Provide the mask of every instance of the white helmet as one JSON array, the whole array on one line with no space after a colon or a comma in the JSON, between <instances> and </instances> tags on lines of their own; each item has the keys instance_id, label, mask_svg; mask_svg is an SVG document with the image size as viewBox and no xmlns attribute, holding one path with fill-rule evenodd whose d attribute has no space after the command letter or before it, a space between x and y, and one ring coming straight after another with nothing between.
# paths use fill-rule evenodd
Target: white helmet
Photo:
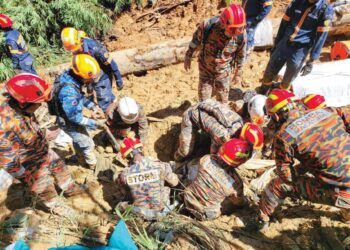
<instances>
[{"instance_id":1,"label":"white helmet","mask_svg":"<svg viewBox=\"0 0 350 250\"><path fill-rule=\"evenodd\" d=\"M265 120L266 112L265 105L267 97L264 95L258 94L254 96L248 101L248 111L252 122L256 123L256 124L260 125L264 124Z\"/></svg>"},{"instance_id":2,"label":"white helmet","mask_svg":"<svg viewBox=\"0 0 350 250\"><path fill-rule=\"evenodd\" d=\"M138 118L139 114L139 108L136 102L133 98L129 97L122 97L124 98L120 99L118 106L118 111L123 121L128 124L132 124L136 122Z\"/></svg>"}]
</instances>

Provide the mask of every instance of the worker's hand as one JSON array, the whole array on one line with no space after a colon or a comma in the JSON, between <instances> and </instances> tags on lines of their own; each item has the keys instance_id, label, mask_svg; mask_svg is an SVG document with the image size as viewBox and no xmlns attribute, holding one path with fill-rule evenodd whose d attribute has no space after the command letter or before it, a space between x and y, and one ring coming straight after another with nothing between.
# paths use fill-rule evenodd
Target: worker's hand
<instances>
[{"instance_id":1,"label":"worker's hand","mask_svg":"<svg viewBox=\"0 0 350 250\"><path fill-rule=\"evenodd\" d=\"M243 81L241 76L236 74L233 78L232 81L232 86L237 86L235 87L240 86L241 86Z\"/></svg>"},{"instance_id":2,"label":"worker's hand","mask_svg":"<svg viewBox=\"0 0 350 250\"><path fill-rule=\"evenodd\" d=\"M303 67L300 72L301 72L301 76L304 76L309 74L309 72L310 74L313 68L313 63L309 61L303 66Z\"/></svg>"},{"instance_id":3,"label":"worker's hand","mask_svg":"<svg viewBox=\"0 0 350 250\"><path fill-rule=\"evenodd\" d=\"M94 119L104 119L105 117L105 115L101 108L100 109L97 105L93 110L92 117Z\"/></svg>"},{"instance_id":4,"label":"worker's hand","mask_svg":"<svg viewBox=\"0 0 350 250\"><path fill-rule=\"evenodd\" d=\"M105 129L107 127L106 122L106 120L104 119L100 120L96 120L96 127L100 129Z\"/></svg>"}]
</instances>

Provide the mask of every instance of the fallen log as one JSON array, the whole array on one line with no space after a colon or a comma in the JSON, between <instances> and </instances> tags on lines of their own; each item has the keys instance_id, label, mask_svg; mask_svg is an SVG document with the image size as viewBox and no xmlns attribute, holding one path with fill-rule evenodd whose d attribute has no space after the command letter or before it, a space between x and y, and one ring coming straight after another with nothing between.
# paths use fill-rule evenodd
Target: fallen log
<instances>
[{"instance_id":1,"label":"fallen log","mask_svg":"<svg viewBox=\"0 0 350 250\"><path fill-rule=\"evenodd\" d=\"M136 48L113 52L111 54L113 58L118 64L119 69L122 75L126 75L131 73L135 73L158 68L177 63L183 62L185 53L192 37L188 36L178 40L174 40L152 45L146 47ZM342 33L350 33L350 13L349 15L345 15L339 20L334 22L334 27L331 28L330 32L330 36ZM66 63L40 71L40 73L53 77L70 67L70 63ZM277 34L279 24L281 19L271 19L273 30L273 36ZM270 46L265 45L261 47L256 47L256 49L265 49Z\"/></svg>"}]
</instances>

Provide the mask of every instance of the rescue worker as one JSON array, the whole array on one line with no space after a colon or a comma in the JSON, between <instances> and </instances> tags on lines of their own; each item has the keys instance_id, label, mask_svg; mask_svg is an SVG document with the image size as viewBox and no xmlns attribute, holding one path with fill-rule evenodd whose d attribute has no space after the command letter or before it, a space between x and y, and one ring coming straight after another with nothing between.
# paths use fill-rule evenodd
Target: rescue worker
<instances>
[{"instance_id":1,"label":"rescue worker","mask_svg":"<svg viewBox=\"0 0 350 250\"><path fill-rule=\"evenodd\" d=\"M247 34L247 58L253 50L254 48L254 37L256 29L258 25L270 12L272 8L272 0L242 0L242 6L244 9L246 14L247 24L246 30Z\"/></svg>"},{"instance_id":2,"label":"rescue worker","mask_svg":"<svg viewBox=\"0 0 350 250\"><path fill-rule=\"evenodd\" d=\"M234 84L242 84L242 66L245 58L246 42L245 26L246 22L245 14L243 9L240 5L232 4L223 10L220 16L216 16L205 21L200 24L194 34L191 42L185 56L184 68L188 71L191 67L191 58L194 52L197 48L202 47L198 57L199 71L199 100L202 101L211 98L214 94L221 103L228 103L228 99L231 80L231 76L232 68L234 68L233 79Z\"/></svg>"},{"instance_id":3,"label":"rescue worker","mask_svg":"<svg viewBox=\"0 0 350 250\"><path fill-rule=\"evenodd\" d=\"M148 220L153 220L165 215L173 205L170 205L170 188L165 186L165 181L172 187L177 186L179 181L177 175L172 172L172 165L169 163L161 162L145 155L144 157L142 144L138 138L125 138L121 147L121 154L128 162L129 167L124 170L118 177L119 184L128 186L133 200L133 206L132 211Z\"/></svg>"},{"instance_id":4,"label":"rescue worker","mask_svg":"<svg viewBox=\"0 0 350 250\"><path fill-rule=\"evenodd\" d=\"M33 58L29 51L25 41L23 37L20 32L16 28L12 28L13 22L9 17L3 14L0 14L0 28L4 33L5 41L10 57L11 57L13 69L22 72L26 72L34 74L38 74L37 73L33 65Z\"/></svg>"},{"instance_id":5,"label":"rescue worker","mask_svg":"<svg viewBox=\"0 0 350 250\"><path fill-rule=\"evenodd\" d=\"M224 201L228 201L234 205L241 206L246 203L243 190L243 182L235 169L236 168L245 162L252 156L253 148L251 144L244 140L233 138L223 144L217 154L206 155L201 158L197 164L190 166L188 173L188 183L184 191L184 202L186 209L190 211L195 217L202 220L205 219L214 219L221 215L223 208Z\"/></svg>"},{"instance_id":6,"label":"rescue worker","mask_svg":"<svg viewBox=\"0 0 350 250\"><path fill-rule=\"evenodd\" d=\"M237 113L231 110L229 106L211 99L207 99L191 107L185 111L182 118L181 129L179 137L179 147L175 153L174 157L176 161L182 161L192 153L196 142L198 130L201 130L205 133L209 134L211 139L211 144L210 153L215 154L223 143L238 135L243 125L243 120Z\"/></svg>"},{"instance_id":7,"label":"rescue worker","mask_svg":"<svg viewBox=\"0 0 350 250\"><path fill-rule=\"evenodd\" d=\"M119 91L123 89L123 83L121 75L116 62L112 58L112 57L104 46L99 42L87 37L86 36L85 32L79 31L73 28L68 27L63 29L61 33L61 37L65 50L72 52L74 54L81 54L83 53L88 54L94 58L98 63L101 70L101 75L97 81L93 86L95 90L99 107L105 112L110 104L115 100L115 96L112 91L112 84L113 74L115 79L117 87Z\"/></svg>"},{"instance_id":8,"label":"rescue worker","mask_svg":"<svg viewBox=\"0 0 350 250\"><path fill-rule=\"evenodd\" d=\"M148 123L146 115L143 110L143 107L132 98L130 97L123 97L118 102L114 102L106 113L107 117L107 124L112 133L118 142L121 143L124 138L131 137L135 137L140 139L141 143L145 143L147 137L148 129Z\"/></svg>"},{"instance_id":9,"label":"rescue worker","mask_svg":"<svg viewBox=\"0 0 350 250\"><path fill-rule=\"evenodd\" d=\"M350 206L350 136L347 132L349 125L350 116L345 114L339 116L335 109L329 107L310 110L299 109L295 101L297 100L293 93L280 89L276 89L271 91L266 102L266 108L268 113L275 122L277 127L277 131L274 138L275 159L277 168L276 177L272 179L263 193L259 205L260 210L259 217L259 222L261 227L266 228L275 210L286 197L302 198L310 201L329 205L333 205L340 208L346 221L350 220L349 212ZM299 167L294 166L294 159L297 159L300 163ZM313 177L302 174L306 172L312 173Z\"/></svg>"},{"instance_id":10,"label":"rescue worker","mask_svg":"<svg viewBox=\"0 0 350 250\"><path fill-rule=\"evenodd\" d=\"M81 193L85 190L73 180L68 169L55 152L50 149L44 133L40 128L34 113L43 103L49 100L51 95L51 85L39 77L29 73L23 73L15 76L5 83L5 87L7 92L0 105L0 168L4 169L15 178L24 181L30 191L38 198L37 204L54 213L64 216L70 217L74 211L70 208L64 205L59 197L54 185L55 184L61 189L66 196L73 196ZM54 178L55 183L53 183L51 176Z\"/></svg>"},{"instance_id":11,"label":"rescue worker","mask_svg":"<svg viewBox=\"0 0 350 250\"><path fill-rule=\"evenodd\" d=\"M293 0L289 5L283 17L275 40L275 44L269 61L264 73L262 84L259 91L262 94L266 94L269 89L273 86L273 81L284 64L286 64L286 69L281 83L278 87L285 89L289 89L292 82L300 71L302 76L309 74L312 70L313 66L313 62L319 58L321 50L327 37L333 16L333 9L326 0ZM309 53L310 55L304 67L302 66Z\"/></svg>"},{"instance_id":12,"label":"rescue worker","mask_svg":"<svg viewBox=\"0 0 350 250\"><path fill-rule=\"evenodd\" d=\"M84 107L98 112L98 107L90 100L85 96L81 89L84 84L89 84L94 83L100 74L100 69L96 60L92 57L86 54L79 54L73 56L71 69L66 71L57 78L55 82L54 99L53 97L54 106L56 107L57 123L61 129L69 135L73 140L73 145L75 150L79 157L82 157L90 169L95 169L97 161L94 151L95 144L89 135L87 129L96 130L104 127L105 121L92 119L84 116L83 111Z\"/></svg>"}]
</instances>

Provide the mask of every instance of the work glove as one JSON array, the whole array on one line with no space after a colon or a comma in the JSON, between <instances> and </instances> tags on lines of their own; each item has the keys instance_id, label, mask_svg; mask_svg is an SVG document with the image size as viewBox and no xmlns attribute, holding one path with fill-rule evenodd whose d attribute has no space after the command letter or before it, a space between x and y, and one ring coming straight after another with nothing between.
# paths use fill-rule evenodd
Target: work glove
<instances>
[{"instance_id":1,"label":"work glove","mask_svg":"<svg viewBox=\"0 0 350 250\"><path fill-rule=\"evenodd\" d=\"M301 72L301 76L304 76L309 74L309 72L310 74L313 68L313 63L311 62L307 62L303 67L300 72Z\"/></svg>"},{"instance_id":2,"label":"work glove","mask_svg":"<svg viewBox=\"0 0 350 250\"><path fill-rule=\"evenodd\" d=\"M118 86L117 85L117 90L120 91L122 90L124 86L122 82L117 84Z\"/></svg>"}]
</instances>

